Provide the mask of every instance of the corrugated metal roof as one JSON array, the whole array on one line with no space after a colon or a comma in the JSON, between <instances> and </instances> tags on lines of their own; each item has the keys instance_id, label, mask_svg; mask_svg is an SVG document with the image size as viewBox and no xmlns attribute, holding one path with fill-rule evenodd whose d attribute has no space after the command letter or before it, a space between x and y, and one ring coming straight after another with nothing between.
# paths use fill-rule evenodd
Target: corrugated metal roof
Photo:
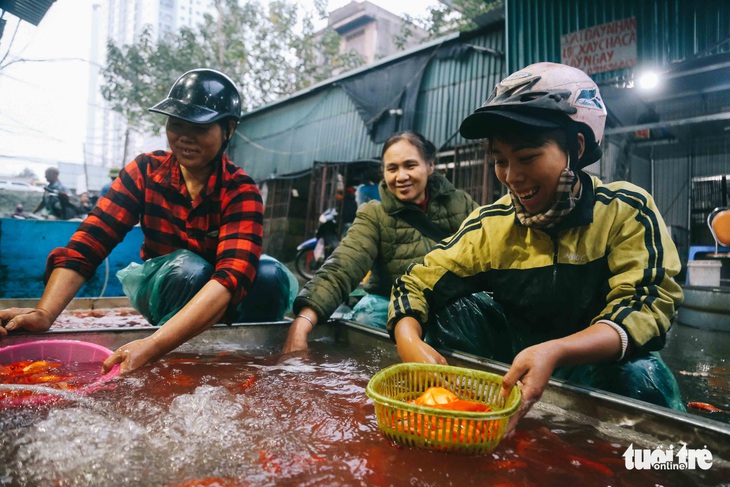
<instances>
[{"instance_id":1,"label":"corrugated metal roof","mask_svg":"<svg viewBox=\"0 0 730 487\"><path fill-rule=\"evenodd\" d=\"M294 99L312 94L330 87L343 79L355 77L363 73L371 71L387 65L414 54L422 52L459 38L459 34L455 33L414 47L377 61L371 64L357 68L347 72L323 81L285 97L247 112L242 116L245 117L267 110L282 104L288 104Z\"/></svg>"},{"instance_id":2,"label":"corrugated metal roof","mask_svg":"<svg viewBox=\"0 0 730 487\"><path fill-rule=\"evenodd\" d=\"M43 18L55 0L0 0L0 9L25 21L37 26Z\"/></svg>"}]
</instances>

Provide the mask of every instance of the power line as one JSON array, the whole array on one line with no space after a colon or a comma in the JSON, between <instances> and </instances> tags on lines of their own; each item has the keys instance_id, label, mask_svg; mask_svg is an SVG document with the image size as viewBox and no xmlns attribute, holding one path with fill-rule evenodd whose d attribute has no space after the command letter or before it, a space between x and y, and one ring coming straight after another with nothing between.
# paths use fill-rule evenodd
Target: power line
<instances>
[{"instance_id":1,"label":"power line","mask_svg":"<svg viewBox=\"0 0 730 487\"><path fill-rule=\"evenodd\" d=\"M61 58L34 59L30 59L22 58L18 57L10 61L4 65L0 64L0 69L5 69L13 64L20 63L41 63L64 62L69 62L74 61L86 63L100 68L105 68L105 66L99 64L93 61L87 59L75 57ZM4 61L8 54L6 54L2 61Z\"/></svg>"}]
</instances>

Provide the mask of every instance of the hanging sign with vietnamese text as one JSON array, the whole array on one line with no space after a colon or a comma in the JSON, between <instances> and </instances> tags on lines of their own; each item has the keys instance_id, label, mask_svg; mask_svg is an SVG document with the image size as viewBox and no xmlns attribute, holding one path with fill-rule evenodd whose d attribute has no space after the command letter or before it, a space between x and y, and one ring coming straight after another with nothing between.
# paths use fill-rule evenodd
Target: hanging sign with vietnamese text
<instances>
[{"instance_id":1,"label":"hanging sign with vietnamese text","mask_svg":"<svg viewBox=\"0 0 730 487\"><path fill-rule=\"evenodd\" d=\"M636 19L631 17L573 32L561 36L561 62L580 69L589 74L605 72L631 67L637 65L636 34Z\"/></svg>"}]
</instances>

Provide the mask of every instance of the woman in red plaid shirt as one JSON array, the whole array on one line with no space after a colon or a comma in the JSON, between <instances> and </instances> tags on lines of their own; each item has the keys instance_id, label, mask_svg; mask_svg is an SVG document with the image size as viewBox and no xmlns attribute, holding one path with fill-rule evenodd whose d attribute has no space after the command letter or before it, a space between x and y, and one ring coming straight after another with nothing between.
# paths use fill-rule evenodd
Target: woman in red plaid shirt
<instances>
[{"instance_id":1,"label":"woman in red plaid shirt","mask_svg":"<svg viewBox=\"0 0 730 487\"><path fill-rule=\"evenodd\" d=\"M104 364L105 371L119 363L123 372L130 371L159 358L218 322L281 320L297 290L296 280L282 264L261 254L263 227L263 203L258 187L246 173L230 161L224 151L241 116L241 98L233 82L224 74L208 69L196 69L184 74L175 82L167 98L149 110L167 115L166 131L170 150L142 154L124 168L95 208L75 233L66 247L54 249L47 260L46 287L38 306L32 309L13 308L0 312L0 337L15 329L47 331L85 282L132 227L139 222L145 235L140 255L145 264L132 264L118 273L125 292L135 307L154 325L161 327L150 336L121 346Z\"/></svg>"}]
</instances>

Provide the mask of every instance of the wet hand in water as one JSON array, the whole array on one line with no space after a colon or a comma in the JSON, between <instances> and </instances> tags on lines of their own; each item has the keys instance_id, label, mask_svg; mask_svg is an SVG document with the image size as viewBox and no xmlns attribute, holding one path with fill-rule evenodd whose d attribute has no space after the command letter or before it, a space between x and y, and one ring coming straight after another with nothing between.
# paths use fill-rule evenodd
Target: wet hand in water
<instances>
[{"instance_id":1,"label":"wet hand in water","mask_svg":"<svg viewBox=\"0 0 730 487\"><path fill-rule=\"evenodd\" d=\"M447 365L446 359L432 347L426 343L421 338L422 330L420 324L414 318L406 317L396 324L394 333L397 347L398 354L403 362L425 363Z\"/></svg>"},{"instance_id":2,"label":"wet hand in water","mask_svg":"<svg viewBox=\"0 0 730 487\"><path fill-rule=\"evenodd\" d=\"M120 364L120 373L127 373L154 361L158 359L162 354L156 342L150 337L133 341L119 348L103 362L102 369L102 373L108 373L116 364Z\"/></svg>"},{"instance_id":3,"label":"wet hand in water","mask_svg":"<svg viewBox=\"0 0 730 487\"><path fill-rule=\"evenodd\" d=\"M287 355L299 352L305 352L308 350L307 337L314 327L314 320L310 318L308 319L304 317L301 314L294 319L289 329L286 341L281 351L282 355Z\"/></svg>"},{"instance_id":4,"label":"wet hand in water","mask_svg":"<svg viewBox=\"0 0 730 487\"><path fill-rule=\"evenodd\" d=\"M282 353L274 360L277 365L292 363L313 363L312 353L310 349L300 350L287 353Z\"/></svg>"},{"instance_id":5,"label":"wet hand in water","mask_svg":"<svg viewBox=\"0 0 730 487\"><path fill-rule=\"evenodd\" d=\"M420 340L406 341L399 341L397 344L398 353L403 362L409 362L448 365L445 358L431 346L419 339Z\"/></svg>"},{"instance_id":6,"label":"wet hand in water","mask_svg":"<svg viewBox=\"0 0 730 487\"><path fill-rule=\"evenodd\" d=\"M281 351L282 355L296 354L301 353L305 353L308 351L307 336L306 334L303 335L295 333L290 332L283 347Z\"/></svg>"},{"instance_id":7,"label":"wet hand in water","mask_svg":"<svg viewBox=\"0 0 730 487\"><path fill-rule=\"evenodd\" d=\"M24 329L33 332L38 332L47 331L51 326L53 321L49 313L45 310L33 308L11 308L0 311L0 337L6 336L9 331Z\"/></svg>"},{"instance_id":8,"label":"wet hand in water","mask_svg":"<svg viewBox=\"0 0 730 487\"><path fill-rule=\"evenodd\" d=\"M505 434L511 433L520 419L529 411L533 404L540 399L549 381L556 364L557 357L551 351L546 342L528 348L519 353L514 359L510 368L503 378L500 396L507 398L511 390L515 385L520 387L522 395L520 407L517 412L510 420Z\"/></svg>"},{"instance_id":9,"label":"wet hand in water","mask_svg":"<svg viewBox=\"0 0 730 487\"><path fill-rule=\"evenodd\" d=\"M286 362L292 359L309 359L311 355L311 351L305 343L304 348L287 347L286 343L280 354L276 359L276 364L281 364Z\"/></svg>"}]
</instances>

